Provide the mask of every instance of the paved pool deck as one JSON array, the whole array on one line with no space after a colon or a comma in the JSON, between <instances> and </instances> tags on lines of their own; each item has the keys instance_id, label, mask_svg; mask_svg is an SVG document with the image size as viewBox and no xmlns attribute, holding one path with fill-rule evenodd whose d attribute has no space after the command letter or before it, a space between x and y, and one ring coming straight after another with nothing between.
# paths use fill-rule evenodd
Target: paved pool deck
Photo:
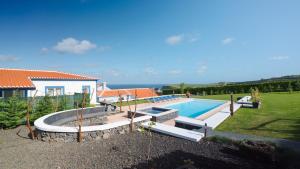
<instances>
[{"instance_id":1,"label":"paved pool deck","mask_svg":"<svg viewBox=\"0 0 300 169\"><path fill-rule=\"evenodd\" d=\"M186 102L192 100L189 98L178 98L173 100L160 102L152 103L147 103L139 104L137 105L137 109L141 109L150 107L154 107L165 106L169 104L179 103L182 102ZM127 119L127 114L130 109L133 110L136 108L134 107L136 106L132 105L130 107L125 104L127 104L125 101L124 105L126 106L122 106L122 113L119 113L111 115L108 116L108 123L115 122L121 120ZM117 111L119 111L120 110L118 106ZM175 125L175 122L174 123Z\"/></svg>"},{"instance_id":2,"label":"paved pool deck","mask_svg":"<svg viewBox=\"0 0 300 169\"><path fill-rule=\"evenodd\" d=\"M202 121L209 120L207 121L209 125L210 126L214 128L221 123L227 118L230 116L229 106L229 102L225 102L224 104L202 115L195 118ZM152 107L159 107L177 103L187 102L192 100L194 98L178 98L173 100L160 102L152 103L148 103L138 104L137 106L137 110L140 109ZM127 119L127 114L130 109L134 111L134 105L129 106L125 106L127 102L124 102L124 106L122 106L122 110L123 112L108 116L108 123L114 122L122 120ZM175 126L175 119L172 119L164 122L162 123L168 125L172 126ZM240 106L237 104L235 104L235 112ZM120 110L118 106L118 111Z\"/></svg>"}]
</instances>

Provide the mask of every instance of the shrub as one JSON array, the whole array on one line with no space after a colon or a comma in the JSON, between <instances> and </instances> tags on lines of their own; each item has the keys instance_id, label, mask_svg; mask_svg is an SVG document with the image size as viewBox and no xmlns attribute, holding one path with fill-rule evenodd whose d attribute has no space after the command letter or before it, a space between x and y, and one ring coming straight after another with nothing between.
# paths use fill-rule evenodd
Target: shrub
<instances>
[{"instance_id":1,"label":"shrub","mask_svg":"<svg viewBox=\"0 0 300 169\"><path fill-rule=\"evenodd\" d=\"M73 96L74 95L55 96L51 97L49 96L45 96L35 97L34 101L32 105L33 109L30 113L30 122L31 124L37 119L47 114L51 113L55 111L59 111L71 109L76 107L75 101L79 103L79 107L81 107L83 97L83 94L79 93ZM28 98L22 98L15 94L14 96L7 99L0 99L0 128L13 128L24 123L25 121L26 114L28 106L27 101ZM85 107L90 106L90 99L89 95L86 95L86 103Z\"/></svg>"},{"instance_id":2,"label":"shrub","mask_svg":"<svg viewBox=\"0 0 300 169\"><path fill-rule=\"evenodd\" d=\"M6 101L1 101L0 106L2 110L0 113L0 127L5 128L12 128L16 127L26 120L24 118L26 114L27 109L27 105L25 100L23 100L19 97L16 95L15 95L11 97Z\"/></svg>"},{"instance_id":3,"label":"shrub","mask_svg":"<svg viewBox=\"0 0 300 169\"><path fill-rule=\"evenodd\" d=\"M291 82L289 82L287 89L289 93L292 93L293 92L293 88L291 84Z\"/></svg>"},{"instance_id":4,"label":"shrub","mask_svg":"<svg viewBox=\"0 0 300 169\"><path fill-rule=\"evenodd\" d=\"M251 83L233 84L218 86L203 87L185 88L184 89L185 93L188 90L191 94L195 95L198 93L215 94L228 94L232 92L236 94L239 93L243 93L247 92L251 93L251 89L257 88L261 92L285 92L296 91L300 91L300 84L299 80L297 81L282 81L276 82L256 83L258 84ZM165 94L173 94L173 90L176 94L181 93L183 89L181 84L181 87L175 89L163 88L162 90L164 95Z\"/></svg>"},{"instance_id":5,"label":"shrub","mask_svg":"<svg viewBox=\"0 0 300 169\"><path fill-rule=\"evenodd\" d=\"M300 91L300 81L296 81L295 84L295 89L296 91Z\"/></svg>"},{"instance_id":6,"label":"shrub","mask_svg":"<svg viewBox=\"0 0 300 169\"><path fill-rule=\"evenodd\" d=\"M30 122L34 122L34 120L38 119L38 118L50 113L54 112L54 108L53 103L50 97L48 96L46 96L44 97L38 101L30 120L32 121Z\"/></svg>"},{"instance_id":7,"label":"shrub","mask_svg":"<svg viewBox=\"0 0 300 169\"><path fill-rule=\"evenodd\" d=\"M185 85L186 84L182 83L180 85L180 94L184 94L184 91Z\"/></svg>"},{"instance_id":8,"label":"shrub","mask_svg":"<svg viewBox=\"0 0 300 169\"><path fill-rule=\"evenodd\" d=\"M90 103L90 96L89 94L85 94L85 95L84 97L84 93L75 93L74 96L74 106L76 109L78 103L78 107L89 107ZM84 106L82 105L83 101L83 99L85 96L85 104Z\"/></svg>"}]
</instances>

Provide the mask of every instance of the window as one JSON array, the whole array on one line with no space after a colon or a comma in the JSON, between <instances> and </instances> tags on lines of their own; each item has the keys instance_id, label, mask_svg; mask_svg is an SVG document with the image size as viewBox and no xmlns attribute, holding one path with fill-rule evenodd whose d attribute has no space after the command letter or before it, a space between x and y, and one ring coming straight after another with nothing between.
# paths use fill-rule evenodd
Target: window
<instances>
[{"instance_id":1,"label":"window","mask_svg":"<svg viewBox=\"0 0 300 169\"><path fill-rule=\"evenodd\" d=\"M12 90L7 90L3 91L3 94L5 98L12 97L14 93L14 91Z\"/></svg>"},{"instance_id":2,"label":"window","mask_svg":"<svg viewBox=\"0 0 300 169\"><path fill-rule=\"evenodd\" d=\"M15 90L14 89L13 94L21 97L26 97L27 95L27 91L25 90Z\"/></svg>"},{"instance_id":3,"label":"window","mask_svg":"<svg viewBox=\"0 0 300 169\"><path fill-rule=\"evenodd\" d=\"M90 94L90 86L88 85L84 86L82 86L82 93L85 93Z\"/></svg>"},{"instance_id":4,"label":"window","mask_svg":"<svg viewBox=\"0 0 300 169\"><path fill-rule=\"evenodd\" d=\"M6 90L0 90L0 98L6 98L11 97L15 95L21 97L27 97L27 90L19 90L21 89L13 90L10 89Z\"/></svg>"},{"instance_id":5,"label":"window","mask_svg":"<svg viewBox=\"0 0 300 169\"><path fill-rule=\"evenodd\" d=\"M64 95L64 87L62 86L46 86L45 89L45 94L51 96L55 96Z\"/></svg>"}]
</instances>

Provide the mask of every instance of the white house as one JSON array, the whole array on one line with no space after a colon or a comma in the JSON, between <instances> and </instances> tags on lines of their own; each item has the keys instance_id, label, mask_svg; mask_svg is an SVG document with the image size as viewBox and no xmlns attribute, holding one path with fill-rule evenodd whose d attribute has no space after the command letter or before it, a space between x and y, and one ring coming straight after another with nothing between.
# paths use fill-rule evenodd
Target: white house
<instances>
[{"instance_id":1,"label":"white house","mask_svg":"<svg viewBox=\"0 0 300 169\"><path fill-rule=\"evenodd\" d=\"M101 84L98 84L97 97L98 101L101 102L116 102L120 101L120 96L123 101L138 99L143 99L148 98L157 97L158 95L154 89L148 88L140 88L122 89L110 89L107 87L105 82Z\"/></svg>"},{"instance_id":2,"label":"white house","mask_svg":"<svg viewBox=\"0 0 300 169\"><path fill-rule=\"evenodd\" d=\"M86 92L90 94L91 103L94 104L96 103L96 91L97 93L96 84L98 79L90 77L79 75L54 71L33 70L15 69L10 69L0 68L0 97L9 97L18 92L21 96L26 97L32 97L36 92L36 96L43 96L48 95L52 96L61 95L72 95L75 93L81 93Z\"/></svg>"}]
</instances>

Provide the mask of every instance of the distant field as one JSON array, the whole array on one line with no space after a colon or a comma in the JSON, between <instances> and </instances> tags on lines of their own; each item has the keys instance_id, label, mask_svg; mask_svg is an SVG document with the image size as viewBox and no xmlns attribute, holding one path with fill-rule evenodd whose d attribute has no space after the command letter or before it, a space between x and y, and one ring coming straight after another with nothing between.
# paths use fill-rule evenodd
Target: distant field
<instances>
[{"instance_id":1,"label":"distant field","mask_svg":"<svg viewBox=\"0 0 300 169\"><path fill-rule=\"evenodd\" d=\"M190 88L203 87L213 87L221 85L217 83L213 83L211 84L186 84L184 85L185 89L186 87ZM167 86L174 88L180 88L180 84L168 84L170 85L164 85Z\"/></svg>"},{"instance_id":2,"label":"distant field","mask_svg":"<svg viewBox=\"0 0 300 169\"><path fill-rule=\"evenodd\" d=\"M127 102L128 101L123 101L122 104L122 106L135 105L135 101L131 101ZM137 100L136 103L137 104L149 103L149 101L147 100ZM114 103L114 105L119 106L121 105L120 102L116 102L118 103Z\"/></svg>"},{"instance_id":3,"label":"distant field","mask_svg":"<svg viewBox=\"0 0 300 169\"><path fill-rule=\"evenodd\" d=\"M271 137L288 139L300 141L300 92L296 92L291 94L287 93L267 93L261 94L262 100L262 107L259 109L242 108L237 111L233 117L229 118L218 127L217 130L222 131L227 131L248 134ZM210 96L199 96L198 98L229 100L230 96L228 95L214 95ZM234 95L235 97L242 96L248 94L240 94L238 95Z\"/></svg>"}]
</instances>

